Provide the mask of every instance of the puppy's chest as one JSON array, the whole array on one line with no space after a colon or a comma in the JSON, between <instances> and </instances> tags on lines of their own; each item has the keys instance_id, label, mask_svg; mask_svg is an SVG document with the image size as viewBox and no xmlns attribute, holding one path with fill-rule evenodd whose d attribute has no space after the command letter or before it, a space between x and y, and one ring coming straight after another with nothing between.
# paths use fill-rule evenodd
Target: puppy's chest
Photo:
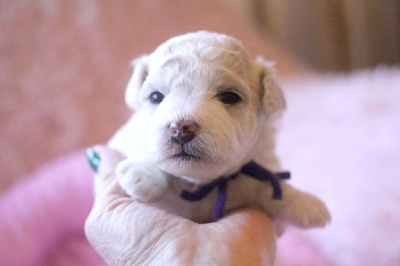
<instances>
[{"instance_id":1,"label":"puppy's chest","mask_svg":"<svg viewBox=\"0 0 400 266\"><path fill-rule=\"evenodd\" d=\"M152 204L158 207L178 215L189 219L199 223L209 222L214 220L213 215L215 215L216 205L221 204L221 195L218 187L213 187L201 200L188 200L181 197L181 194L183 190L196 193L201 185L196 186L188 183L176 177L172 177L170 181L169 188L163 198ZM248 207L260 207L261 195L268 191L270 187L269 185L249 178L244 175L240 175L239 177L228 182L226 188L226 199L224 203L222 215L239 208Z\"/></svg>"}]
</instances>

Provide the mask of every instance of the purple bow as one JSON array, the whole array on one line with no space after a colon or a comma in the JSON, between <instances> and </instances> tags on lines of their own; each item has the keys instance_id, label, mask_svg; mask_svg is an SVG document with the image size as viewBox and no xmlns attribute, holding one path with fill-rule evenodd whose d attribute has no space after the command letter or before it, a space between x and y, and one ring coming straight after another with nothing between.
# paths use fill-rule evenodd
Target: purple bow
<instances>
[{"instance_id":1,"label":"purple bow","mask_svg":"<svg viewBox=\"0 0 400 266\"><path fill-rule=\"evenodd\" d=\"M227 194L226 190L228 182L237 178L240 173L246 174L246 175L261 181L266 181L270 182L273 188L273 199L282 199L282 190L280 184L280 179L290 179L290 172L283 172L273 173L253 161L251 161L243 166L240 171L228 177L221 177L208 184L205 185L196 191L192 192L185 190L182 191L180 195L183 199L190 201L198 201L202 199L216 187L218 187L218 195L213 215L213 218L216 219L222 217Z\"/></svg>"}]
</instances>

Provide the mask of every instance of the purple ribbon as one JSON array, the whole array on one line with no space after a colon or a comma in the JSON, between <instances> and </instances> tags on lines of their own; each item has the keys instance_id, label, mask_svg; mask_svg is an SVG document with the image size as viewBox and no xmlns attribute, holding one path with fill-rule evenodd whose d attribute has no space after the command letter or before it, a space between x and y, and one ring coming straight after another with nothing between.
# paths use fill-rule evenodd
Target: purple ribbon
<instances>
[{"instance_id":1,"label":"purple ribbon","mask_svg":"<svg viewBox=\"0 0 400 266\"><path fill-rule=\"evenodd\" d=\"M201 187L196 191L192 192L185 190L181 191L180 197L186 200L191 201L198 201L202 199L206 196L216 187L218 187L218 194L213 216L214 219L217 219L223 216L223 211L226 200L227 194L227 186L229 181L236 179L239 174L241 173L245 174L250 177L254 178L261 181L266 181L270 182L273 188L273 199L282 199L282 189L280 183L281 179L290 179L290 172L283 172L273 173L253 161L251 161L242 167L240 171L228 177L221 177Z\"/></svg>"}]
</instances>

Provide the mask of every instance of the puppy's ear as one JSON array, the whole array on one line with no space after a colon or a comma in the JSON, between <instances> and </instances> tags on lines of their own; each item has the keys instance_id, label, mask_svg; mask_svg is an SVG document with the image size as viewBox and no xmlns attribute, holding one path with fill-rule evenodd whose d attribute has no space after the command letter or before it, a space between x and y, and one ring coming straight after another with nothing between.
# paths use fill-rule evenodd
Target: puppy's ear
<instances>
[{"instance_id":1,"label":"puppy's ear","mask_svg":"<svg viewBox=\"0 0 400 266\"><path fill-rule=\"evenodd\" d=\"M260 57L256 58L257 69L260 87L260 92L261 102L266 113L267 117L269 117L279 111L283 111L286 107L286 101L282 90L275 80L274 74L275 70L273 67L274 64L266 61Z\"/></svg>"},{"instance_id":2,"label":"puppy's ear","mask_svg":"<svg viewBox=\"0 0 400 266\"><path fill-rule=\"evenodd\" d=\"M125 94L125 99L126 103L130 108L135 109L140 108L139 93L146 78L148 74L148 66L149 58L147 54L143 56L138 58L133 61L132 64L134 68L133 74L127 86Z\"/></svg>"}]
</instances>

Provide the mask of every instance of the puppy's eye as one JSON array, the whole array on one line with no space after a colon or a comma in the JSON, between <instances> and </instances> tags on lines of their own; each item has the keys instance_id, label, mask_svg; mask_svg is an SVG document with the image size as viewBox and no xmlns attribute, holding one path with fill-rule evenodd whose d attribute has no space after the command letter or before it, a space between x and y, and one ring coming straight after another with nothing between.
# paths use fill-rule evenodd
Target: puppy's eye
<instances>
[{"instance_id":1,"label":"puppy's eye","mask_svg":"<svg viewBox=\"0 0 400 266\"><path fill-rule=\"evenodd\" d=\"M239 95L233 92L227 91L229 92L223 92L218 94L217 97L222 103L232 105L237 103L241 101L242 99Z\"/></svg>"},{"instance_id":2,"label":"puppy's eye","mask_svg":"<svg viewBox=\"0 0 400 266\"><path fill-rule=\"evenodd\" d=\"M158 104L162 102L165 96L160 92L156 91L151 93L149 99L150 97L150 102L154 104Z\"/></svg>"}]
</instances>

